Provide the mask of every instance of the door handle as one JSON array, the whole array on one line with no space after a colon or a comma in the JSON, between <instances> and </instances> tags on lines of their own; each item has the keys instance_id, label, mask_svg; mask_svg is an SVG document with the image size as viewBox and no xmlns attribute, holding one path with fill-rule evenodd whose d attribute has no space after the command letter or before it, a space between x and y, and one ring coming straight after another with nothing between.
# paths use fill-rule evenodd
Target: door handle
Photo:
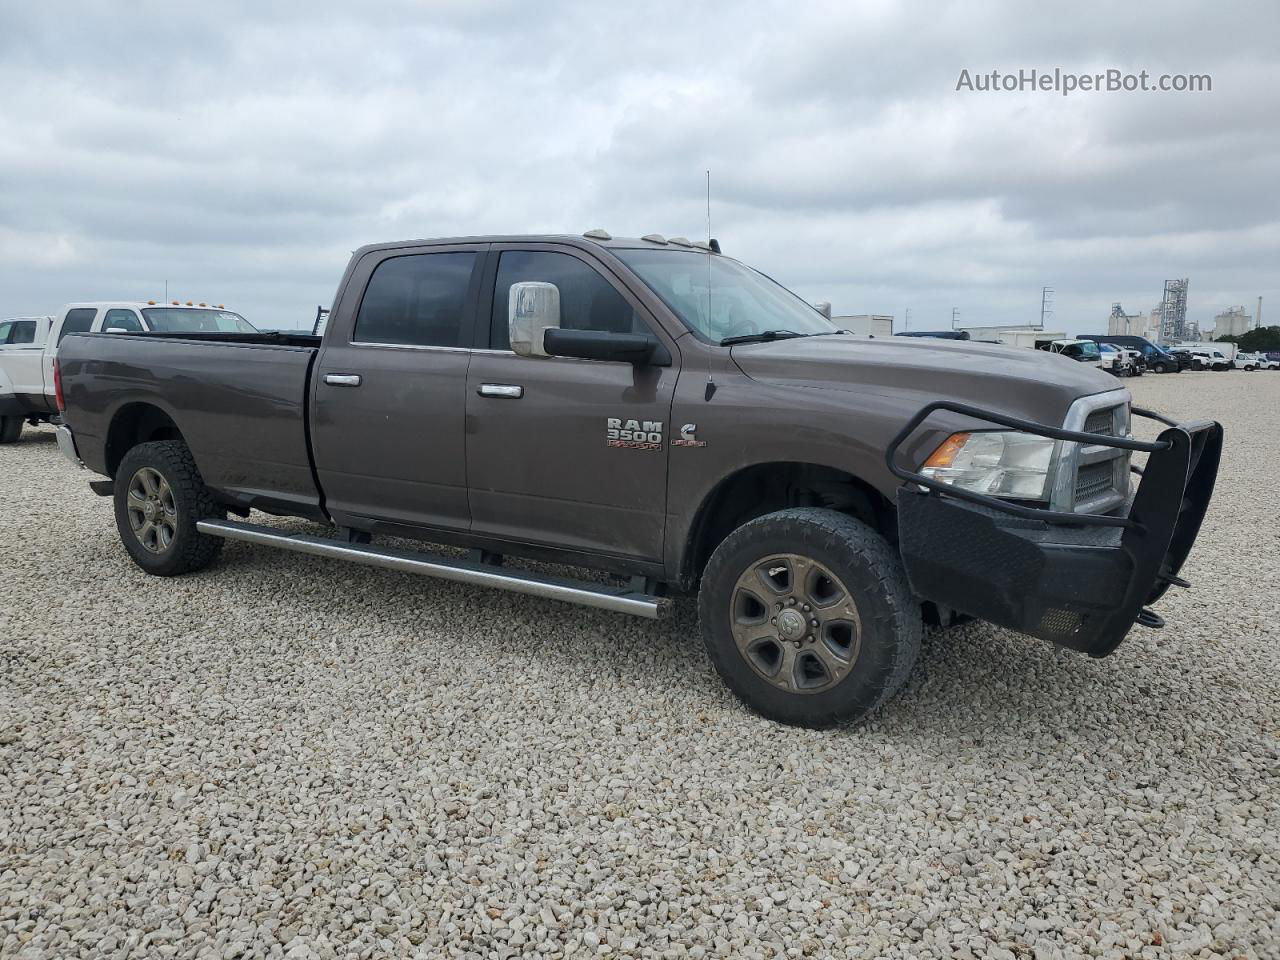
<instances>
[{"instance_id":1,"label":"door handle","mask_svg":"<svg viewBox=\"0 0 1280 960\"><path fill-rule=\"evenodd\" d=\"M484 383L478 389L478 394L485 397L515 399L523 398L524 389L522 385L499 384Z\"/></svg>"},{"instance_id":2,"label":"door handle","mask_svg":"<svg viewBox=\"0 0 1280 960\"><path fill-rule=\"evenodd\" d=\"M338 386L357 387L361 385L361 376L348 374L326 374L324 377L325 384L329 385Z\"/></svg>"}]
</instances>

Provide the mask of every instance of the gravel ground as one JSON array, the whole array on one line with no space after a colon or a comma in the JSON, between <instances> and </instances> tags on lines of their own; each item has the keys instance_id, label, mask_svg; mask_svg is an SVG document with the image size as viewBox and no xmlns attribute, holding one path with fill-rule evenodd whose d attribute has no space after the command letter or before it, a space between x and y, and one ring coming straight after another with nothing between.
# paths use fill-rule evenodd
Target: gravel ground
<instances>
[{"instance_id":1,"label":"gravel ground","mask_svg":"<svg viewBox=\"0 0 1280 960\"><path fill-rule=\"evenodd\" d=\"M1137 630L1115 656L1098 662L983 624L931 635L907 688L868 724L823 734L777 726L748 715L723 689L697 642L691 604L667 625L232 544L211 571L172 581L145 577L118 546L108 501L94 497L42 428L0 451L0 956L611 956L1232 957L1280 957L1280 634L1280 545L1275 518L1280 469L1280 374L1152 374L1129 385L1139 401L1175 415L1220 417L1229 434L1217 499L1186 573L1196 586L1164 601L1165 631Z\"/></svg>"}]
</instances>

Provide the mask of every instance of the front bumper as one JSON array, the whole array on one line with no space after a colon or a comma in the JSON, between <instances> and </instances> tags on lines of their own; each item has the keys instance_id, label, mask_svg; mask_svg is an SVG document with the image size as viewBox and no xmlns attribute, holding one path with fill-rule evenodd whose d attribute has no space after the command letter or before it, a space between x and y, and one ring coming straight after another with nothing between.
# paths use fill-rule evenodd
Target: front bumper
<instances>
[{"instance_id":1,"label":"front bumper","mask_svg":"<svg viewBox=\"0 0 1280 960\"><path fill-rule=\"evenodd\" d=\"M900 548L911 587L921 598L1100 658L1114 651L1134 623L1161 627L1163 620L1148 608L1173 585L1187 586L1178 574L1195 541L1214 488L1223 438L1222 426L1212 421L1176 423L1135 407L1132 414L1159 420L1167 425L1154 443L1061 430L945 401L925 408L890 445L888 460L893 473L910 482L898 494ZM1065 513L1024 507L968 491L958 491L895 465L894 457L903 440L936 409L947 409L1055 439L1120 447L1150 453L1126 517Z\"/></svg>"},{"instance_id":2,"label":"front bumper","mask_svg":"<svg viewBox=\"0 0 1280 960\"><path fill-rule=\"evenodd\" d=\"M85 466L78 453L72 431L67 425L61 424L56 427L56 439L59 450L69 461L79 467Z\"/></svg>"}]
</instances>

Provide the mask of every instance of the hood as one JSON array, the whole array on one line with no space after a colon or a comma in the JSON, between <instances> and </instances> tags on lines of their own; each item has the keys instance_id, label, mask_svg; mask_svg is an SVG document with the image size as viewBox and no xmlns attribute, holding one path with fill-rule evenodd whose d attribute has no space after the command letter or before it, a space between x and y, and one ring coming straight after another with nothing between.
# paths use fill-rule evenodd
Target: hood
<instances>
[{"instance_id":1,"label":"hood","mask_svg":"<svg viewBox=\"0 0 1280 960\"><path fill-rule=\"evenodd\" d=\"M1040 350L966 341L919 338L864 338L838 335L799 338L733 346L732 358L747 376L762 382L801 387L873 393L913 392L982 405L1009 412L1017 411L1045 422L1059 422L1071 402L1079 397L1119 389L1115 378L1094 366Z\"/></svg>"}]
</instances>

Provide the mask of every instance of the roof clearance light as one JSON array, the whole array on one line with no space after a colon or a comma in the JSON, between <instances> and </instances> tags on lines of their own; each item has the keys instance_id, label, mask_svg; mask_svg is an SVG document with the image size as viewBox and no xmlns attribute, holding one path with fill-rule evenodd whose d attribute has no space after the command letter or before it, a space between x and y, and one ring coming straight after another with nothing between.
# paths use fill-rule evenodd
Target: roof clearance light
<instances>
[{"instance_id":1,"label":"roof clearance light","mask_svg":"<svg viewBox=\"0 0 1280 960\"><path fill-rule=\"evenodd\" d=\"M192 306L194 305L192 301L186 301L186 304L184 304L188 306Z\"/></svg>"},{"instance_id":2,"label":"roof clearance light","mask_svg":"<svg viewBox=\"0 0 1280 960\"><path fill-rule=\"evenodd\" d=\"M153 300L149 300L147 301L148 305L155 305L157 301Z\"/></svg>"},{"instance_id":3,"label":"roof clearance light","mask_svg":"<svg viewBox=\"0 0 1280 960\"><path fill-rule=\"evenodd\" d=\"M208 305L204 302L200 302L198 305L201 307L205 307Z\"/></svg>"},{"instance_id":4,"label":"roof clearance light","mask_svg":"<svg viewBox=\"0 0 1280 960\"><path fill-rule=\"evenodd\" d=\"M660 234L652 233L643 236L641 239L648 242L656 243L666 245L668 242L664 236Z\"/></svg>"},{"instance_id":5,"label":"roof clearance light","mask_svg":"<svg viewBox=\"0 0 1280 960\"><path fill-rule=\"evenodd\" d=\"M608 232L599 228L586 231L583 235L586 238L600 240L611 240L612 238Z\"/></svg>"},{"instance_id":6,"label":"roof clearance light","mask_svg":"<svg viewBox=\"0 0 1280 960\"><path fill-rule=\"evenodd\" d=\"M172 305L179 305L179 301L176 300L172 300L174 301L171 301Z\"/></svg>"},{"instance_id":7,"label":"roof clearance light","mask_svg":"<svg viewBox=\"0 0 1280 960\"><path fill-rule=\"evenodd\" d=\"M674 237L670 238L669 243L686 247L692 247L693 245L687 238L680 236L682 237Z\"/></svg>"}]
</instances>

